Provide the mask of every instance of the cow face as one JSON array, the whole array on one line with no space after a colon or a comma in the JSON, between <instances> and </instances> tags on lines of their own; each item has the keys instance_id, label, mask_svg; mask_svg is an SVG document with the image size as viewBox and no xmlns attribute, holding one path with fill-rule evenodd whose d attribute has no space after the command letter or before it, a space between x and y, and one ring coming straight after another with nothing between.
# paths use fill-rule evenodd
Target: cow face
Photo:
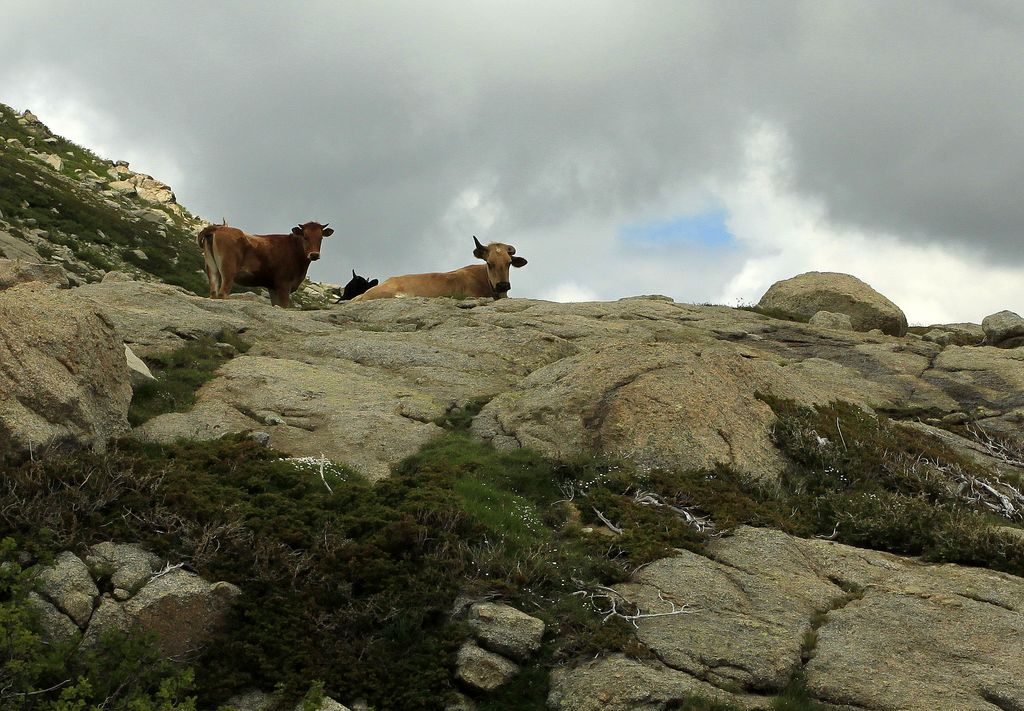
<instances>
[{"instance_id":1,"label":"cow face","mask_svg":"<svg viewBox=\"0 0 1024 711\"><path fill-rule=\"evenodd\" d=\"M352 278L349 283L345 285L339 297L338 302L350 300L364 293L371 288L379 284L377 279L368 280L363 277L357 275L353 269L352 274Z\"/></svg>"},{"instance_id":2,"label":"cow face","mask_svg":"<svg viewBox=\"0 0 1024 711\"><path fill-rule=\"evenodd\" d=\"M491 243L485 246L481 244L474 235L475 248L473 252L474 256L485 261L487 265L487 274L490 285L496 299L504 298L510 289L509 274L510 267L521 268L527 264L527 259L515 256L515 247L502 243Z\"/></svg>"},{"instance_id":3,"label":"cow face","mask_svg":"<svg viewBox=\"0 0 1024 711\"><path fill-rule=\"evenodd\" d=\"M317 261L320 257L322 239L333 234L334 230L327 227L328 223L321 225L316 222L306 222L308 223L298 225L292 229L292 234L301 238L301 243L305 257L310 261Z\"/></svg>"}]
</instances>

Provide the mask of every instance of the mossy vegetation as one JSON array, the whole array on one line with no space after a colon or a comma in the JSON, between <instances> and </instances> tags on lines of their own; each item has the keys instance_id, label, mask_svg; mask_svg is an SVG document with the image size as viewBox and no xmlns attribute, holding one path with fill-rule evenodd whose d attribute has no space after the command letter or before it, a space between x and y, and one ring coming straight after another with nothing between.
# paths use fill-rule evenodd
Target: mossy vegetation
<instances>
[{"instance_id":1,"label":"mossy vegetation","mask_svg":"<svg viewBox=\"0 0 1024 711\"><path fill-rule=\"evenodd\" d=\"M215 641L195 666L195 693L204 706L220 703L246 687L279 688L294 704L318 678L331 698L365 698L376 708L428 709L452 694L454 654L468 632L451 610L456 596L501 597L543 618L553 631L532 672L515 683L531 687L530 698L545 696L547 664L610 650L637 651L630 624L616 618L605 623L573 593L583 587L622 581L641 560L603 536L582 531L585 521L574 521L563 492L575 486L579 502L595 491L611 507L619 474L594 462L556 463L529 452L501 453L453 431L398 467L392 478L371 487L359 475L335 466L328 471L329 490L316 474L242 438L161 447L125 441L106 455L86 454L27 462L7 472L0 487L0 529L12 535L24 557L42 563L55 552L109 540L140 542L168 560L183 561L209 579L231 581L243 589L227 634ZM665 548L694 541L672 538L678 532L671 525L655 537Z\"/></svg>"},{"instance_id":2,"label":"mossy vegetation","mask_svg":"<svg viewBox=\"0 0 1024 711\"><path fill-rule=\"evenodd\" d=\"M205 336L187 343L178 350L144 359L157 380L143 383L134 393L128 416L131 426L137 426L157 415L173 412L183 412L191 409L195 402L198 388L213 377L217 369L225 362L237 354L248 350L249 344L233 332L223 331L214 338Z\"/></svg>"}]
</instances>

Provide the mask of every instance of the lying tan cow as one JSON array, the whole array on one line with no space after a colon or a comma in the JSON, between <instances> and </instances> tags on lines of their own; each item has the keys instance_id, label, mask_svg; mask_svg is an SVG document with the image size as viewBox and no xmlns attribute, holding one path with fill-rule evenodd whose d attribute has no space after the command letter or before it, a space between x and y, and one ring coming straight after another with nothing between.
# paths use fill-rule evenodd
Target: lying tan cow
<instances>
[{"instance_id":1,"label":"lying tan cow","mask_svg":"<svg viewBox=\"0 0 1024 711\"><path fill-rule=\"evenodd\" d=\"M485 261L483 265L471 265L449 272L416 274L393 277L370 289L351 301L413 296L424 297L451 297L455 296L504 298L510 289L509 276L509 266L520 268L527 264L527 259L515 256L515 247L502 243L491 243L486 246L480 244L474 235L474 256Z\"/></svg>"},{"instance_id":2,"label":"lying tan cow","mask_svg":"<svg viewBox=\"0 0 1024 711\"><path fill-rule=\"evenodd\" d=\"M225 224L207 226L197 234L197 242L203 250L211 298L227 298L234 284L253 287L266 287L269 291L272 304L286 308L290 306L290 295L304 280L311 262L319 259L322 239L333 234L334 230L315 222L307 222L292 229L288 235L251 235Z\"/></svg>"}]
</instances>

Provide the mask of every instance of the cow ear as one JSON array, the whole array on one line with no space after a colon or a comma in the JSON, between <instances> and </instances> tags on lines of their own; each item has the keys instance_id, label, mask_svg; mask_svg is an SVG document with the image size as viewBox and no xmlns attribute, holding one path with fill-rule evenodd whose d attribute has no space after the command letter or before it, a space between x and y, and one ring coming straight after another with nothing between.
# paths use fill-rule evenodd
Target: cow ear
<instances>
[{"instance_id":1,"label":"cow ear","mask_svg":"<svg viewBox=\"0 0 1024 711\"><path fill-rule=\"evenodd\" d=\"M511 259L511 266L519 268L524 267L528 263L526 259L518 256Z\"/></svg>"},{"instance_id":2,"label":"cow ear","mask_svg":"<svg viewBox=\"0 0 1024 711\"><path fill-rule=\"evenodd\" d=\"M322 234L324 237L328 237L334 234L334 229L332 228L327 228L322 230Z\"/></svg>"},{"instance_id":3,"label":"cow ear","mask_svg":"<svg viewBox=\"0 0 1024 711\"><path fill-rule=\"evenodd\" d=\"M377 280L376 278L369 281L368 284L371 287L378 285L378 278Z\"/></svg>"},{"instance_id":4,"label":"cow ear","mask_svg":"<svg viewBox=\"0 0 1024 711\"><path fill-rule=\"evenodd\" d=\"M473 252L474 256L480 259L487 259L487 251L485 247L479 243L478 239L474 235L473 240L474 238L475 248Z\"/></svg>"},{"instance_id":5,"label":"cow ear","mask_svg":"<svg viewBox=\"0 0 1024 711\"><path fill-rule=\"evenodd\" d=\"M301 235L303 234L303 230L301 226L297 226L292 228L291 233L295 235Z\"/></svg>"}]
</instances>

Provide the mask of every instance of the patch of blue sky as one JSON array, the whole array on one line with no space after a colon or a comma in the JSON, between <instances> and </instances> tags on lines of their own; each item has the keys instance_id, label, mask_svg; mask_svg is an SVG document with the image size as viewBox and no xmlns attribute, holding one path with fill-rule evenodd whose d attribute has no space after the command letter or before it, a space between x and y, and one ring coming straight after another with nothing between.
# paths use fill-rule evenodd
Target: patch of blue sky
<instances>
[{"instance_id":1,"label":"patch of blue sky","mask_svg":"<svg viewBox=\"0 0 1024 711\"><path fill-rule=\"evenodd\" d=\"M718 209L695 214L676 217L666 220L628 225L619 229L619 238L628 242L665 246L686 244L714 248L725 248L735 245L735 238L728 228L726 222L728 216L725 210Z\"/></svg>"}]
</instances>

